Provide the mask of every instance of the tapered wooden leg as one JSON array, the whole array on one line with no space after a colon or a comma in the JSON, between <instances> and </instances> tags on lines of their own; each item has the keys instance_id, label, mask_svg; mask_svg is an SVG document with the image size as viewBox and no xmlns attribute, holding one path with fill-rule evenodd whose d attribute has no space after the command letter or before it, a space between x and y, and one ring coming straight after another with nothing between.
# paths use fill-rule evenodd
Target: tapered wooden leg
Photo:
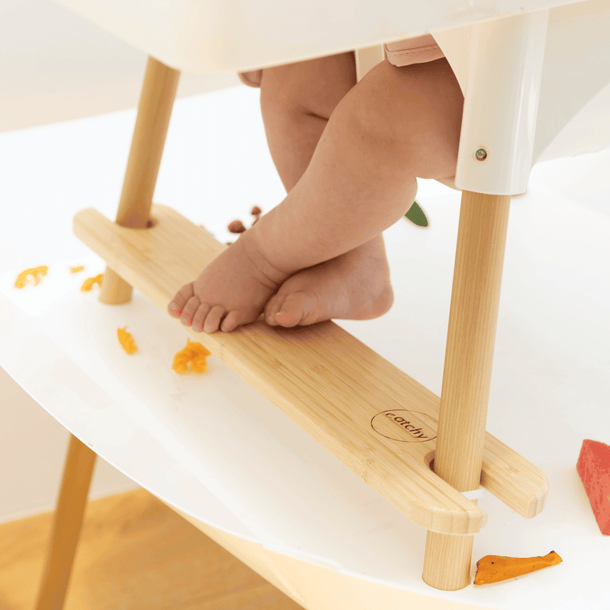
<instances>
[{"instance_id":1,"label":"tapered wooden leg","mask_svg":"<svg viewBox=\"0 0 610 610\"><path fill-rule=\"evenodd\" d=\"M66 461L52 528L46 564L35 610L62 610L71 572L74 558L81 531L88 493L97 454L75 437L71 435Z\"/></svg>"},{"instance_id":2,"label":"tapered wooden leg","mask_svg":"<svg viewBox=\"0 0 610 610\"><path fill-rule=\"evenodd\" d=\"M145 228L148 222L157 177L179 77L180 72L165 65L149 56L138 109L138 113L116 221L118 225L134 228ZM100 300L108 304L119 304L131 301L132 287L107 266L101 283Z\"/></svg>"},{"instance_id":3,"label":"tapered wooden leg","mask_svg":"<svg viewBox=\"0 0 610 610\"><path fill-rule=\"evenodd\" d=\"M438 434L434 464L435 472L460 492L479 489L500 294L510 202L510 196L487 195L464 191L462 196L445 361L441 394ZM466 587L470 582L473 536L451 536L428 532L424 565L423 580L432 587L443 590L456 590Z\"/></svg>"}]
</instances>

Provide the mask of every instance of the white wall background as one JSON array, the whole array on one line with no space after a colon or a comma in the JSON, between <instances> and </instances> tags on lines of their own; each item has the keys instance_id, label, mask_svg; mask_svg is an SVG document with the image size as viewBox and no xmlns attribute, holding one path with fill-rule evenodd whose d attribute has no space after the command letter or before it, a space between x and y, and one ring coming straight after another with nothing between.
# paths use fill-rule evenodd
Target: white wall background
<instances>
[{"instance_id":1,"label":"white wall background","mask_svg":"<svg viewBox=\"0 0 610 610\"><path fill-rule=\"evenodd\" d=\"M146 55L49 0L0 0L0 131L20 130L32 127L132 108L137 105L146 62ZM54 509L70 434L32 399L0 367L0 426L3 441L0 446L0 524ZM98 457L90 494L93 499L122 492L139 486ZM241 84L235 74L182 74L177 95L183 97Z\"/></svg>"},{"instance_id":2,"label":"white wall background","mask_svg":"<svg viewBox=\"0 0 610 610\"><path fill-rule=\"evenodd\" d=\"M77 15L49 0L0 0L0 132L111 112L136 106L138 99L146 62L146 55ZM182 73L177 95L181 97L241 84L236 74L198 74Z\"/></svg>"}]
</instances>

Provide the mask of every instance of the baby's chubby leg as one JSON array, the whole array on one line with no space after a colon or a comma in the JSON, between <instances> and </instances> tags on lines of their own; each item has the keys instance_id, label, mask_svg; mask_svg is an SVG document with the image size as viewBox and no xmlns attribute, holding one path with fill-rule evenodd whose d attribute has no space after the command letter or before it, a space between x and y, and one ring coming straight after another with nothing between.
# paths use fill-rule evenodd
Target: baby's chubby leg
<instances>
[{"instance_id":1,"label":"baby's chubby leg","mask_svg":"<svg viewBox=\"0 0 610 610\"><path fill-rule=\"evenodd\" d=\"M269 151L286 191L290 192L300 179L307 168L320 138L334 109L356 83L355 53L349 52L301 62L292 63L263 70L260 102Z\"/></svg>"},{"instance_id":2,"label":"baby's chubby leg","mask_svg":"<svg viewBox=\"0 0 610 610\"><path fill-rule=\"evenodd\" d=\"M310 161L316 146L332 112L341 99L356 83L355 57L353 51L306 61L288 64L262 70L255 80L261 91L261 109L270 152L281 179L287 191L291 190L301 177ZM195 331L201 331L204 308L198 297L202 283L199 278L194 282L187 284L176 294L170 307L172 315L180 317L183 324L192 325ZM315 281L307 280L307 271L292 276L291 280L296 283L295 289L318 287L323 279L318 271ZM295 291L288 286L288 292L278 293L266 305L277 304L276 311L288 295ZM336 261L325 270L332 272L335 267L345 268L345 261ZM214 332L214 324L207 315L205 331ZM214 263L215 268L222 260L227 266L229 254L225 253ZM227 315L221 329L226 331L231 320ZM203 275L209 275L209 269L204 271ZM342 272L342 279L346 279L346 274ZM242 269L247 269L247 265L241 265Z\"/></svg>"},{"instance_id":3,"label":"baby's chubby leg","mask_svg":"<svg viewBox=\"0 0 610 610\"><path fill-rule=\"evenodd\" d=\"M357 82L354 52L340 54L266 69L261 84L261 108L270 152L282 182L288 193L296 185L309 165L316 147L331 115L338 104ZM288 327L310 324L329 319L370 319L382 316L393 304L393 294L383 238L380 233L368 242L344 254L318 265L299 271L286 280L265 305L265 318L268 324Z\"/></svg>"},{"instance_id":4,"label":"baby's chubby leg","mask_svg":"<svg viewBox=\"0 0 610 610\"><path fill-rule=\"evenodd\" d=\"M289 273L336 257L362 244L389 227L402 217L414 200L417 188L416 178L450 178L455 174L463 105L463 97L458 83L446 59L399 68L384 60L370 71L340 102L333 113L304 175L282 203L260 219L250 236L260 254L279 271Z\"/></svg>"},{"instance_id":5,"label":"baby's chubby leg","mask_svg":"<svg viewBox=\"0 0 610 610\"><path fill-rule=\"evenodd\" d=\"M215 332L223 318L222 329L227 331L256 320L261 308L277 288L290 276L300 270L333 259L369 241L402 217L413 201L416 191L416 178L448 178L455 174L463 100L460 88L446 60L398 68L386 62L379 64L340 101L331 116L305 173L283 202L264 216L225 252L208 266L191 286L191 294L178 293L191 304L197 306L193 325L205 322L205 331Z\"/></svg>"}]
</instances>

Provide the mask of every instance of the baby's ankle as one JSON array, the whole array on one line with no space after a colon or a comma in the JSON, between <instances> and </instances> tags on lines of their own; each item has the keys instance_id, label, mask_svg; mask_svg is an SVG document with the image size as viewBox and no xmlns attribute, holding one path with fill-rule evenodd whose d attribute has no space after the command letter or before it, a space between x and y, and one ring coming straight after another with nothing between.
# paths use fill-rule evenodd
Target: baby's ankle
<instances>
[{"instance_id":1,"label":"baby's ankle","mask_svg":"<svg viewBox=\"0 0 610 610\"><path fill-rule=\"evenodd\" d=\"M270 261L265 256L260 246L259 237L256 226L252 226L250 229L242 233L238 240L243 248L246 253L260 272L269 280L278 286L286 280L291 274L280 270Z\"/></svg>"}]
</instances>

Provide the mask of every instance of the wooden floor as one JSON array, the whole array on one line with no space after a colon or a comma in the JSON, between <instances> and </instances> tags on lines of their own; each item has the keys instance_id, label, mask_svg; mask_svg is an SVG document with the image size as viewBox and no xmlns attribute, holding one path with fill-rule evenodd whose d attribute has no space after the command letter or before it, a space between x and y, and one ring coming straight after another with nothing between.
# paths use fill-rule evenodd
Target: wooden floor
<instances>
[{"instance_id":1,"label":"wooden floor","mask_svg":"<svg viewBox=\"0 0 610 610\"><path fill-rule=\"evenodd\" d=\"M302 610L301 607L144 489L89 502L64 610L214 610ZM52 512L0 525L0 610L33 610L45 559L52 518Z\"/></svg>"}]
</instances>

